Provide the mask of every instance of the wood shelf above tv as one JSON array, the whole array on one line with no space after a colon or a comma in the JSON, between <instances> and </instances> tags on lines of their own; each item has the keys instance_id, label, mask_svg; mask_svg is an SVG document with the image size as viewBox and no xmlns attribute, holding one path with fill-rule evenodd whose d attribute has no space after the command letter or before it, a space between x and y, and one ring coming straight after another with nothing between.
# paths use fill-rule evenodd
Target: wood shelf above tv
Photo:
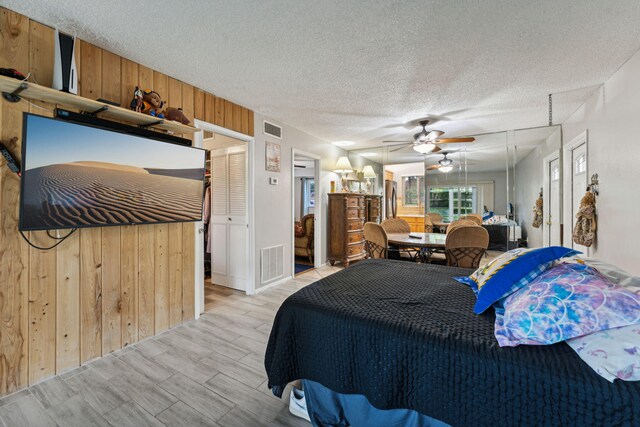
<instances>
[{"instance_id":1,"label":"wood shelf above tv","mask_svg":"<svg viewBox=\"0 0 640 427\"><path fill-rule=\"evenodd\" d=\"M199 129L173 121L158 118L101 102L76 95L60 91L33 83L27 82L4 76L0 76L0 92L12 93L16 92L17 96L45 102L73 107L79 110L91 113L103 109L97 116L128 122L132 124L145 126L157 130L168 131L178 134L190 134L201 131Z\"/></svg>"}]
</instances>

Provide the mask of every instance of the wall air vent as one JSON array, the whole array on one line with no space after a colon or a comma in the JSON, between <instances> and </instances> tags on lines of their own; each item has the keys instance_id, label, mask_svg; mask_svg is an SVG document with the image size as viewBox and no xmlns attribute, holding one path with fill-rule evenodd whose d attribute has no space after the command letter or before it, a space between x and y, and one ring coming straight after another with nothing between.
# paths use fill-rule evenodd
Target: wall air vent
<instances>
[{"instance_id":1,"label":"wall air vent","mask_svg":"<svg viewBox=\"0 0 640 427\"><path fill-rule=\"evenodd\" d=\"M283 245L269 247L261 249L261 283L264 284L283 277L284 263L284 259L283 255L284 247Z\"/></svg>"},{"instance_id":2,"label":"wall air vent","mask_svg":"<svg viewBox=\"0 0 640 427\"><path fill-rule=\"evenodd\" d=\"M281 127L267 121L263 121L263 131L265 135L268 135L278 139L282 139L282 129Z\"/></svg>"}]
</instances>

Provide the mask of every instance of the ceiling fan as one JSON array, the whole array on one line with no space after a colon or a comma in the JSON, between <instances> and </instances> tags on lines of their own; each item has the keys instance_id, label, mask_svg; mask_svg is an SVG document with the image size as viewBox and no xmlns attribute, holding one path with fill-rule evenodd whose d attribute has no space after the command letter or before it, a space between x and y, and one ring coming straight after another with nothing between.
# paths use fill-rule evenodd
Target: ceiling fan
<instances>
[{"instance_id":1,"label":"ceiling fan","mask_svg":"<svg viewBox=\"0 0 640 427\"><path fill-rule=\"evenodd\" d=\"M438 130L427 131L425 127L429 124L429 120L424 120L419 122L422 127L421 131L413 135L413 141L383 141L383 143L405 143L405 145L389 151L394 152L410 146L416 151L423 154L439 152L442 149L437 145L452 143L469 143L475 141L475 138L471 137L455 138L440 138L445 132Z\"/></svg>"},{"instance_id":2,"label":"ceiling fan","mask_svg":"<svg viewBox=\"0 0 640 427\"><path fill-rule=\"evenodd\" d=\"M439 170L440 172L447 173L453 170L454 166L458 166L460 164L454 164L453 160L446 156L450 153L442 153L444 157L438 161L438 164L429 166L426 167L426 170ZM469 165L474 163L465 163Z\"/></svg>"}]
</instances>

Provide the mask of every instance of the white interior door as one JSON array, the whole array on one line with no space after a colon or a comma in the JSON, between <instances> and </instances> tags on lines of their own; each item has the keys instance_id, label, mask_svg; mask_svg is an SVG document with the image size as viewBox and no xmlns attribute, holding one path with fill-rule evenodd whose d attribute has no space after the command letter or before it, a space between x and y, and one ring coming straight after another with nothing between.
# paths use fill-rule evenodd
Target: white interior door
<instances>
[{"instance_id":1,"label":"white interior door","mask_svg":"<svg viewBox=\"0 0 640 427\"><path fill-rule=\"evenodd\" d=\"M560 171L560 164L559 153L555 153L544 159L544 167L545 179L543 213L543 236L544 246L559 246L561 243L561 208Z\"/></svg>"},{"instance_id":2,"label":"white interior door","mask_svg":"<svg viewBox=\"0 0 640 427\"><path fill-rule=\"evenodd\" d=\"M246 290L248 277L248 256L249 238L248 229L247 170L247 157L245 147L233 147L225 149L212 151L211 158L211 218L210 222L211 234L211 282L215 284L229 287L240 290Z\"/></svg>"},{"instance_id":3,"label":"white interior door","mask_svg":"<svg viewBox=\"0 0 640 427\"><path fill-rule=\"evenodd\" d=\"M246 290L248 266L248 220L247 197L247 161L246 150L230 153L228 157L229 206L228 227L228 286L235 289Z\"/></svg>"},{"instance_id":4,"label":"white interior door","mask_svg":"<svg viewBox=\"0 0 640 427\"><path fill-rule=\"evenodd\" d=\"M573 149L571 158L572 160L572 184L571 191L572 189L571 205L572 209L571 216L571 232L576 224L576 214L579 210L580 202L586 191L587 185L587 147L586 143L578 146ZM572 239L572 247L577 250L581 251L586 254L588 254L588 248L581 245L575 244Z\"/></svg>"},{"instance_id":5,"label":"white interior door","mask_svg":"<svg viewBox=\"0 0 640 427\"><path fill-rule=\"evenodd\" d=\"M550 246L559 246L561 243L561 212L560 207L561 203L560 182L560 161L558 157L550 163L550 168L549 209L549 242Z\"/></svg>"}]
</instances>

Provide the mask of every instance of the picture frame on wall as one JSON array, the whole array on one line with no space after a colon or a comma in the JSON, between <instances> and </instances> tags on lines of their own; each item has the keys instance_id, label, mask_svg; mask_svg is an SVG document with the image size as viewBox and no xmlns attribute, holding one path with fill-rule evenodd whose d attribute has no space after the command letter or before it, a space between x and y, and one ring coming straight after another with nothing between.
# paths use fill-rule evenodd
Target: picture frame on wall
<instances>
[{"instance_id":1,"label":"picture frame on wall","mask_svg":"<svg viewBox=\"0 0 640 427\"><path fill-rule=\"evenodd\" d=\"M280 144L275 143L271 142L266 142L265 148L266 154L266 170L273 172L281 172L281 148Z\"/></svg>"}]
</instances>

